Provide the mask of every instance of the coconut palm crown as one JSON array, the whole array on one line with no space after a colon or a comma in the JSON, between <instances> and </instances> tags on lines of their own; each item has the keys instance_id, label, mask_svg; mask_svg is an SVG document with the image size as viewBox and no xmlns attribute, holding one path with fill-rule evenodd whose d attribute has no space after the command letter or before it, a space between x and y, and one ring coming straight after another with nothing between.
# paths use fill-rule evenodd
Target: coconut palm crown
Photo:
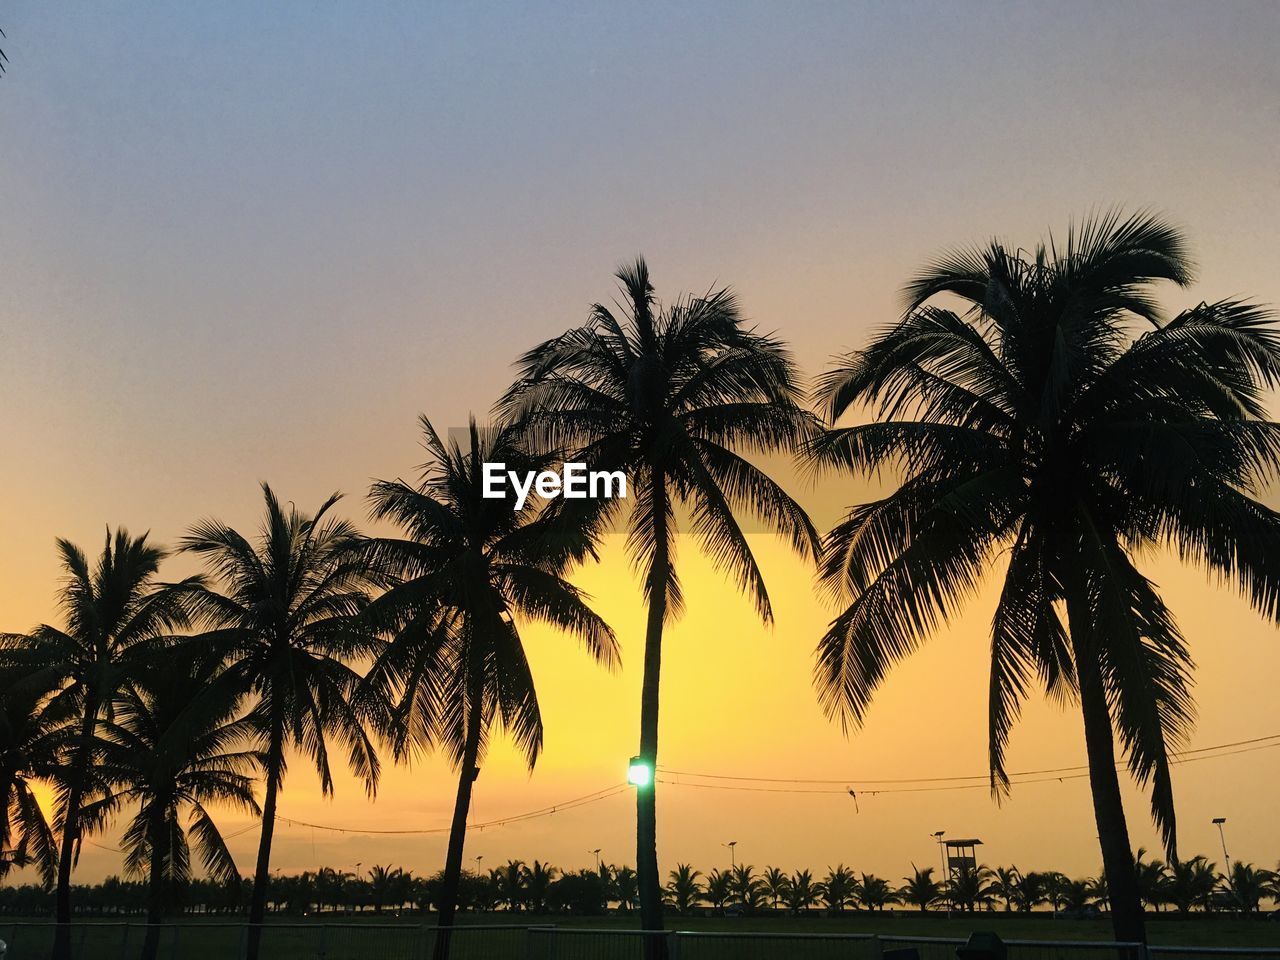
<instances>
[{"instance_id":1,"label":"coconut palm crown","mask_svg":"<svg viewBox=\"0 0 1280 960\"><path fill-rule=\"evenodd\" d=\"M830 424L854 410L871 421L830 429L811 446L817 464L869 473L893 469L901 482L885 498L853 508L826 537L820 578L844 606L817 646L816 682L825 711L846 725L860 722L890 666L914 650L963 604L999 560L1005 577L991 632L990 763L993 791L1007 790L1004 753L1022 701L1035 682L1059 699L1078 700L1084 718L1095 811L1118 932L1128 940L1143 933L1115 765L1113 735L1118 735L1133 776L1151 787L1151 809L1172 858L1177 838L1169 760L1192 724L1191 657L1174 617L1137 562L1146 550L1168 549L1237 587L1263 615L1280 620L1280 515L1257 500L1258 491L1280 464L1280 427L1269 420L1264 398L1280 381L1280 335L1266 309L1236 299L1201 304L1166 320L1152 296L1156 281L1189 284L1191 269L1181 232L1153 215L1095 217L1028 252L996 243L943 256L907 285L905 316L823 376L818 389Z\"/></svg>"}]
</instances>

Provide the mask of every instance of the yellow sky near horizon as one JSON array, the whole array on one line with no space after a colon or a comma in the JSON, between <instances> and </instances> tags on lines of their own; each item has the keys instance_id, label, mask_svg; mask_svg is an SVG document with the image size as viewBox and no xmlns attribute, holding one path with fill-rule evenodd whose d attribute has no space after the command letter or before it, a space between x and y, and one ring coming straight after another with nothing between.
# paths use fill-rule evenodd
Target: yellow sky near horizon
<instances>
[{"instance_id":1,"label":"yellow sky near horizon","mask_svg":"<svg viewBox=\"0 0 1280 960\"><path fill-rule=\"evenodd\" d=\"M811 4L802 15L773 3L405 7L369 17L358 5L242 2L162 8L19 0L5 9L7 70L0 99L0 265L0 451L0 631L57 618L55 535L97 550L107 523L174 542L194 519L211 514L245 530L258 522L261 479L306 509L343 489L342 513L363 522L369 479L414 475L419 412L444 429L483 414L508 383L517 353L584 320L590 302L610 298L615 265L645 253L661 297L732 283L750 319L788 340L806 377L898 315L900 284L940 249L998 235L1024 247L1109 204L1160 209L1187 231L1200 272L1194 287L1160 292L1170 309L1234 295L1280 305L1280 235L1278 6L1274 3L988 4ZM755 539L778 614L772 631L687 542L679 554L689 607L665 641L660 764L673 770L761 777L888 779L985 772L987 635L994 586L892 675L862 728L847 738L820 714L811 684L812 650L830 615L813 590L811 569L762 534ZM658 796L661 864L727 865L730 839L743 862L822 870L838 862L895 879L938 858L931 832L982 837L987 862L1096 874L1099 859L1085 780L1025 784L998 807L984 789L848 795L743 792L663 783ZM498 744L478 781L473 821L516 815L621 783L637 742L643 608L619 542L576 576L620 635L625 668L610 676L548 629L526 632L546 722L546 749L534 773ZM1277 632L1236 596L1162 556L1143 560L1181 622L1197 664L1196 748L1280 732ZM1280 856L1280 749L1180 765L1174 773L1183 848L1222 861L1212 817L1225 815L1231 856L1273 865ZM368 830L445 827L456 788L445 764L434 758L387 772L375 803L344 775L331 802L296 761L280 807L283 817ZM564 868L634 860L634 812L628 795L469 836L467 858L548 860ZM426 873L442 863L445 838L341 834L281 825L272 864L285 871L393 862ZM1033 697L1012 739L1011 770L1083 764L1079 718ZM850 479L796 491L824 519L866 489ZM222 816L234 854L247 872L257 835L241 818ZM119 855L87 845L76 876L93 880L118 871ZM1134 844L1157 847L1142 795L1127 793Z\"/></svg>"}]
</instances>

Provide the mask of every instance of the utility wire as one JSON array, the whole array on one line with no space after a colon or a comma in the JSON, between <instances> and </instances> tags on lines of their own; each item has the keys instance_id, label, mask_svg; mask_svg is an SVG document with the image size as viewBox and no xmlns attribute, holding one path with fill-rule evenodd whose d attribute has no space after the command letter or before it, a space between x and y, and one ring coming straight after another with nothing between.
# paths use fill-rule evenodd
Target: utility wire
<instances>
[{"instance_id":1,"label":"utility wire","mask_svg":"<svg viewBox=\"0 0 1280 960\"><path fill-rule=\"evenodd\" d=\"M950 783L989 780L990 773L962 776L885 779L845 778L829 779L795 778L775 778L703 773L675 770L659 766L657 772L671 776L684 776L706 779L758 783L810 785L828 785ZM1280 745L1280 733L1273 735L1185 750L1172 753L1173 762L1184 763L1196 759L1209 759L1199 755L1239 747L1262 749ZM1088 770L1087 764L1077 766L1010 772L1009 778L1049 775L1070 774ZM1118 770L1126 769L1126 765L1122 762L1116 764ZM1059 779L1055 775L1047 779ZM1221 753L1226 757L1232 753Z\"/></svg>"}]
</instances>

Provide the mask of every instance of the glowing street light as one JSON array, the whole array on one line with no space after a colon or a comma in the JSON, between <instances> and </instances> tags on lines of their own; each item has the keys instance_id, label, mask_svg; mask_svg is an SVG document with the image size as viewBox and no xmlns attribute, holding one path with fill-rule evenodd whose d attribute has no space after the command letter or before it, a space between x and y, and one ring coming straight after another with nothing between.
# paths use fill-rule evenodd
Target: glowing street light
<instances>
[{"instance_id":1,"label":"glowing street light","mask_svg":"<svg viewBox=\"0 0 1280 960\"><path fill-rule=\"evenodd\" d=\"M631 757L628 768L627 781L630 785L639 788L647 788L653 783L653 767L651 763L639 756Z\"/></svg>"}]
</instances>

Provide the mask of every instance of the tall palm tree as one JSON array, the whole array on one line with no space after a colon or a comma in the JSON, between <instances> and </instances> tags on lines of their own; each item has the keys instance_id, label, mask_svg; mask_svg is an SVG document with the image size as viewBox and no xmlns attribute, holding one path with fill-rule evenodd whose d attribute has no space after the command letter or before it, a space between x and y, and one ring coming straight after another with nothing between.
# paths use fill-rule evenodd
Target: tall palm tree
<instances>
[{"instance_id":1,"label":"tall palm tree","mask_svg":"<svg viewBox=\"0 0 1280 960\"><path fill-rule=\"evenodd\" d=\"M733 895L741 906L744 914L753 915L763 906L767 893L767 887L762 877L756 874L752 865L746 864L738 864L731 870Z\"/></svg>"},{"instance_id":2,"label":"tall palm tree","mask_svg":"<svg viewBox=\"0 0 1280 960\"><path fill-rule=\"evenodd\" d=\"M45 887L52 886L58 860L57 840L34 791L38 783L56 781L62 769L62 760L75 728L67 726L77 710L72 698L58 696L61 671L51 668L29 672L24 669L9 668L0 672L0 881L11 868L34 864Z\"/></svg>"},{"instance_id":3,"label":"tall palm tree","mask_svg":"<svg viewBox=\"0 0 1280 960\"><path fill-rule=\"evenodd\" d=\"M1030 912L1035 906L1046 901L1048 894L1049 881L1046 874L1033 871L1023 873L1019 872L1014 888L1014 896L1016 905L1019 911Z\"/></svg>"},{"instance_id":4,"label":"tall palm tree","mask_svg":"<svg viewBox=\"0 0 1280 960\"><path fill-rule=\"evenodd\" d=\"M532 769L542 748L543 726L534 683L516 618L545 622L580 638L590 655L608 667L617 662L616 642L611 628L589 608L582 593L561 575L569 564L589 554L590 542L583 530L567 527L550 512L538 510L530 498L517 511L511 501L484 497L483 464L503 461L510 469L535 468L544 461L525 455L510 428L483 435L472 420L464 446L441 438L425 418L420 420L429 457L417 486L397 480L376 482L370 494L374 518L396 522L406 537L372 540L371 557L390 585L369 610L369 616L392 635L388 645L370 670L368 684L395 705L387 733L398 758L440 743L460 773L440 895L436 959L447 957L461 871L467 818L474 784L495 722L510 735Z\"/></svg>"},{"instance_id":5,"label":"tall palm tree","mask_svg":"<svg viewBox=\"0 0 1280 960\"><path fill-rule=\"evenodd\" d=\"M834 868L829 868L827 875L817 886L818 893L830 912L841 913L846 905L855 900L857 893L857 881L853 872L842 864Z\"/></svg>"},{"instance_id":6,"label":"tall palm tree","mask_svg":"<svg viewBox=\"0 0 1280 960\"><path fill-rule=\"evenodd\" d=\"M135 538L122 528L107 532L102 553L92 567L82 549L62 538L56 542L65 575L60 598L65 627L41 625L27 635L6 635L0 638L3 660L17 667L51 668L60 673L65 689L59 694L76 704L76 732L60 792L58 826L60 831L55 900L54 960L70 960L71 874L82 836L80 809L91 779L98 721L135 666L156 654L167 636L190 625L183 597L199 581L195 577L174 587L158 582L158 569L167 552L149 543L146 534Z\"/></svg>"},{"instance_id":7,"label":"tall palm tree","mask_svg":"<svg viewBox=\"0 0 1280 960\"><path fill-rule=\"evenodd\" d=\"M1167 866L1158 859L1149 861L1145 859L1146 852L1145 848L1139 847L1135 855L1135 875L1139 896L1144 905L1152 907L1158 912L1167 900L1169 876Z\"/></svg>"},{"instance_id":8,"label":"tall palm tree","mask_svg":"<svg viewBox=\"0 0 1280 960\"><path fill-rule=\"evenodd\" d=\"M744 509L779 529L802 554L816 553L817 537L804 511L769 476L738 453L790 450L809 434L813 420L801 406L796 369L783 343L746 327L735 298L728 288L659 305L644 260L617 271L623 303L618 313L596 303L586 324L529 350L519 361L519 377L498 407L506 421L522 424L536 446L599 470L624 472L630 485L629 548L642 577L648 607L642 687L639 755L651 768L657 764L661 645L664 625L680 613L683 601L675 564L676 510L689 509L693 531L716 563L733 574L765 623L772 622L772 610L765 583L738 519ZM655 785L637 788L637 866L643 929L662 929L660 878L657 861ZM619 500L577 501L596 510L601 524L617 518ZM649 936L647 953L661 956L666 940Z\"/></svg>"},{"instance_id":9,"label":"tall palm tree","mask_svg":"<svg viewBox=\"0 0 1280 960\"><path fill-rule=\"evenodd\" d=\"M340 497L331 495L313 515L282 506L269 485L262 485L266 513L257 535L249 538L214 518L199 522L182 541L183 549L204 558L215 580L194 590L196 609L209 629L202 637L227 658L226 678L255 699L254 712L265 742L262 822L248 922L246 960L257 960L270 880L270 860L278 799L286 771L286 751L298 750L314 764L325 796L333 794L329 747L331 739L345 750L349 767L363 781L370 796L376 789L380 763L365 724L375 718L370 698L356 698L361 679L351 662L380 652L378 641L359 615L368 603L369 574L360 536L350 522L328 515Z\"/></svg>"},{"instance_id":10,"label":"tall palm tree","mask_svg":"<svg viewBox=\"0 0 1280 960\"><path fill-rule=\"evenodd\" d=\"M707 876L707 880L702 897L718 911L723 913L726 905L733 895L733 877L730 871L715 868Z\"/></svg>"},{"instance_id":11,"label":"tall palm tree","mask_svg":"<svg viewBox=\"0 0 1280 960\"><path fill-rule=\"evenodd\" d=\"M1260 869L1251 864L1236 861L1232 864L1229 872L1224 881L1227 891L1241 911L1247 915L1259 912L1262 899L1268 895L1270 873L1264 869Z\"/></svg>"},{"instance_id":12,"label":"tall palm tree","mask_svg":"<svg viewBox=\"0 0 1280 960\"><path fill-rule=\"evenodd\" d=\"M1176 825L1168 754L1182 742L1191 723L1190 656L1173 616L1134 560L1144 549L1167 547L1234 584L1268 617L1280 618L1280 515L1255 498L1280 461L1280 427L1269 421L1264 398L1280 381L1280 335L1263 309L1238 301L1207 302L1165 321L1151 296L1155 281L1190 282L1190 269L1181 233L1153 216L1109 214L1069 230L1063 246L1051 241L1028 253L998 243L943 256L908 285L906 315L824 376L818 389L831 424L853 409L870 413L874 421L827 431L812 447L815 463L863 471L899 467L903 480L890 496L855 508L826 537L821 580L848 603L818 645L816 676L823 707L844 724L858 723L891 664L912 652L971 595L1000 557L1007 556L1003 590L993 620L990 685L990 763L993 792L1008 790L1004 750L1027 689L1037 680L1056 698L1078 698L1084 723L1093 803L1118 939L1141 940L1145 932L1114 758L1117 733L1135 778L1152 786L1152 811L1173 859Z\"/></svg>"},{"instance_id":13,"label":"tall palm tree","mask_svg":"<svg viewBox=\"0 0 1280 960\"><path fill-rule=\"evenodd\" d=\"M148 877L147 926L141 953L142 960L154 960L158 953L161 921L172 900L173 891L191 880L190 852L193 845L209 878L222 884L239 878L239 871L208 808L227 805L256 816L260 811L253 794L254 774L262 758L251 746L258 733L254 722L240 715L244 693L219 679L220 662L216 656L192 659L183 653L174 653L139 668L113 701L110 717L101 722L98 774L106 786L105 794L85 804L82 817L89 823L102 823L127 804L138 805L121 838L126 873Z\"/></svg>"},{"instance_id":14,"label":"tall palm tree","mask_svg":"<svg viewBox=\"0 0 1280 960\"><path fill-rule=\"evenodd\" d=\"M996 867L992 873L992 880L989 888L992 895L1003 900L1005 912L1011 912L1018 899L1020 886L1023 878L1018 868L1014 867Z\"/></svg>"},{"instance_id":15,"label":"tall palm tree","mask_svg":"<svg viewBox=\"0 0 1280 960\"><path fill-rule=\"evenodd\" d=\"M857 895L859 903L870 910L883 910L884 906L891 903L898 902L897 894L887 880L870 874L862 873L857 886Z\"/></svg>"}]
</instances>

